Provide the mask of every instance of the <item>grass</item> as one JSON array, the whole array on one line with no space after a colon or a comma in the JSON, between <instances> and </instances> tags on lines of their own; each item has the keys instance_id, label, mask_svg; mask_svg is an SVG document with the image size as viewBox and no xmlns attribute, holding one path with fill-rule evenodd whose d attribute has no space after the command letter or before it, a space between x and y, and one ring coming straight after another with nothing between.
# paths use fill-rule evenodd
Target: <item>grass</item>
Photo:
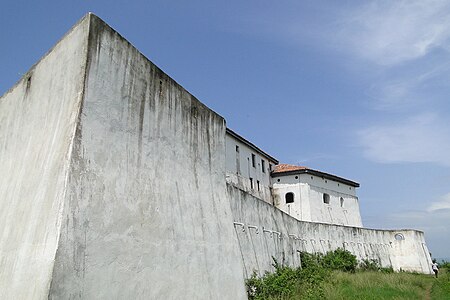
<instances>
[{"instance_id":1,"label":"grass","mask_svg":"<svg viewBox=\"0 0 450 300\"><path fill-rule=\"evenodd\" d=\"M337 271L332 273L328 281L324 282L325 299L335 300L342 299L426 299L429 295L432 286L435 279L430 276L420 274L404 273L396 273L386 274L372 271L362 272L358 272L354 274L339 272Z\"/></svg>"},{"instance_id":2,"label":"grass","mask_svg":"<svg viewBox=\"0 0 450 300\"><path fill-rule=\"evenodd\" d=\"M332 300L349 299L397 299L423 299L450 300L450 265L441 268L438 279L431 275L404 272L394 273L390 269L377 268L375 264L369 263L360 263L356 269L347 267L355 263L345 252L334 251L324 256L306 254L302 255L302 262L305 262L303 269L293 269L285 266L281 266L275 262L274 266L276 270L274 273L268 273L262 277L253 277L246 284L253 292L249 294L249 299L328 299Z\"/></svg>"},{"instance_id":3,"label":"grass","mask_svg":"<svg viewBox=\"0 0 450 300\"><path fill-rule=\"evenodd\" d=\"M450 269L441 269L440 271L439 278L433 283L431 293L431 299L450 299Z\"/></svg>"}]
</instances>

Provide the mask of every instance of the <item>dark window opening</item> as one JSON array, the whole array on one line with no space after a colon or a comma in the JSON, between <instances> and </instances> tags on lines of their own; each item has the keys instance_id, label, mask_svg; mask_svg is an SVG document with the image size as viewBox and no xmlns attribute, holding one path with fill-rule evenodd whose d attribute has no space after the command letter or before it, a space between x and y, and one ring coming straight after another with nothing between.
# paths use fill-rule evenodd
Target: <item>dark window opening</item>
<instances>
[{"instance_id":1,"label":"dark window opening","mask_svg":"<svg viewBox=\"0 0 450 300\"><path fill-rule=\"evenodd\" d=\"M298 176L295 176L295 179L298 179Z\"/></svg>"},{"instance_id":2,"label":"dark window opening","mask_svg":"<svg viewBox=\"0 0 450 300\"><path fill-rule=\"evenodd\" d=\"M236 172L238 174L240 174L240 156L239 151L240 153L239 147L240 146L236 145Z\"/></svg>"},{"instance_id":3,"label":"dark window opening","mask_svg":"<svg viewBox=\"0 0 450 300\"><path fill-rule=\"evenodd\" d=\"M262 158L261 162L262 172L265 173L265 162Z\"/></svg>"},{"instance_id":4,"label":"dark window opening","mask_svg":"<svg viewBox=\"0 0 450 300\"><path fill-rule=\"evenodd\" d=\"M341 196L340 198L340 206L343 207L344 207L344 200Z\"/></svg>"},{"instance_id":5,"label":"dark window opening","mask_svg":"<svg viewBox=\"0 0 450 300\"><path fill-rule=\"evenodd\" d=\"M273 168L271 163L270 165L269 163L269 170L272 171L272 167Z\"/></svg>"},{"instance_id":6,"label":"dark window opening","mask_svg":"<svg viewBox=\"0 0 450 300\"><path fill-rule=\"evenodd\" d=\"M255 167L256 167L256 158L255 154L252 154L252 166Z\"/></svg>"},{"instance_id":7,"label":"dark window opening","mask_svg":"<svg viewBox=\"0 0 450 300\"><path fill-rule=\"evenodd\" d=\"M330 195L325 193L323 195L323 202L326 204L330 204Z\"/></svg>"},{"instance_id":8,"label":"dark window opening","mask_svg":"<svg viewBox=\"0 0 450 300\"><path fill-rule=\"evenodd\" d=\"M251 189L255 188L253 186L253 178L250 178L250 183Z\"/></svg>"},{"instance_id":9,"label":"dark window opening","mask_svg":"<svg viewBox=\"0 0 450 300\"><path fill-rule=\"evenodd\" d=\"M288 192L287 194L286 192L285 198L286 204L293 203L294 201L294 193L290 192Z\"/></svg>"},{"instance_id":10,"label":"dark window opening","mask_svg":"<svg viewBox=\"0 0 450 300\"><path fill-rule=\"evenodd\" d=\"M257 188L259 192L260 190L260 182L261 181L257 180Z\"/></svg>"}]
</instances>

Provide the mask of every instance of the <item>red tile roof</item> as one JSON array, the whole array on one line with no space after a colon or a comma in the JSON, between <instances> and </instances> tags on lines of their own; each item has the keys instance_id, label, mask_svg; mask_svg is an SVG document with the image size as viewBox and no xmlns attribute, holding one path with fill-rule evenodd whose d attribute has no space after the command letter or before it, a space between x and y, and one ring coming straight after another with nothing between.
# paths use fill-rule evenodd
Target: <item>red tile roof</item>
<instances>
[{"instance_id":1,"label":"red tile roof","mask_svg":"<svg viewBox=\"0 0 450 300\"><path fill-rule=\"evenodd\" d=\"M294 171L303 170L308 169L308 168L303 166L299 166L287 164L278 164L280 165L276 165L274 171L271 173L278 173Z\"/></svg>"}]
</instances>

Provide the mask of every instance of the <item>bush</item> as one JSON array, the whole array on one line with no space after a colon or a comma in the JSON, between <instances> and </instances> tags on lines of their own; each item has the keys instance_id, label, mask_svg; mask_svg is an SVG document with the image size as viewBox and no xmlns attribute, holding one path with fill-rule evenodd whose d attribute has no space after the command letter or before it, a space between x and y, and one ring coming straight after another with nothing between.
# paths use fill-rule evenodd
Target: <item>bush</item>
<instances>
[{"instance_id":1,"label":"bush","mask_svg":"<svg viewBox=\"0 0 450 300\"><path fill-rule=\"evenodd\" d=\"M371 259L363 259L360 263L358 267L358 269L362 270L363 271L377 271L380 269L380 265L378 261L379 260Z\"/></svg>"},{"instance_id":2,"label":"bush","mask_svg":"<svg viewBox=\"0 0 450 300\"><path fill-rule=\"evenodd\" d=\"M261 278L254 272L251 278L246 281L247 290L249 299L267 299L280 297L287 298L300 294L302 298L315 299L322 299L324 294L323 284L330 275L331 270L338 270L346 272L354 272L357 265L356 257L346 250L338 249L334 251L331 251L324 255L320 253L312 254L304 252L299 253L302 265L299 269L280 265L273 257L275 272L273 273L266 272Z\"/></svg>"},{"instance_id":3,"label":"bush","mask_svg":"<svg viewBox=\"0 0 450 300\"><path fill-rule=\"evenodd\" d=\"M357 262L356 256L352 254L348 251L340 248L336 249L336 250L328 252L323 258L322 264L326 268L334 270L338 270L346 272L354 272L356 269L358 263Z\"/></svg>"},{"instance_id":4,"label":"bush","mask_svg":"<svg viewBox=\"0 0 450 300\"><path fill-rule=\"evenodd\" d=\"M449 272L450 270L450 262L446 261L443 261L439 264L440 268L444 268L448 270Z\"/></svg>"},{"instance_id":5,"label":"bush","mask_svg":"<svg viewBox=\"0 0 450 300\"><path fill-rule=\"evenodd\" d=\"M280 265L273 257L275 272L273 273L266 272L261 278L254 272L251 278L246 281L247 291L249 299L266 299L272 297L291 297L296 290L299 283L300 273L300 269L295 269Z\"/></svg>"},{"instance_id":6,"label":"bush","mask_svg":"<svg viewBox=\"0 0 450 300\"><path fill-rule=\"evenodd\" d=\"M392 267L381 267L381 266L378 260L374 259L363 259L359 264L358 269L362 271L377 271L383 273L389 274L390 273L394 273L394 271Z\"/></svg>"}]
</instances>

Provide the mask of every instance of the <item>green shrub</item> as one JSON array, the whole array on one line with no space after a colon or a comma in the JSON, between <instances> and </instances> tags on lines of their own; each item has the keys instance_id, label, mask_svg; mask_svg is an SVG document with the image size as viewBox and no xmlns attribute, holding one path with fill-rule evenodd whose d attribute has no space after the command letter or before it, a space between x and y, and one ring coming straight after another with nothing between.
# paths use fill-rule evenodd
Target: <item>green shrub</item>
<instances>
[{"instance_id":1,"label":"green shrub","mask_svg":"<svg viewBox=\"0 0 450 300\"><path fill-rule=\"evenodd\" d=\"M260 299L288 299L294 297L304 299L323 299L325 295L325 286L332 278L331 273L335 271L348 272L354 273L358 265L356 257L346 250L338 248L337 250L327 252L325 255L320 253L312 254L305 252L300 252L301 268L293 268L281 265L273 258L275 271L272 273L266 272L263 276L259 276L255 273L246 282L247 290L249 299L259 300ZM359 265L368 270L373 270L380 271L393 269L384 269L380 267L377 261L365 260Z\"/></svg>"},{"instance_id":2,"label":"green shrub","mask_svg":"<svg viewBox=\"0 0 450 300\"><path fill-rule=\"evenodd\" d=\"M440 268L444 268L448 270L449 272L450 270L450 262L446 261L441 261L443 262L439 263Z\"/></svg>"},{"instance_id":3,"label":"green shrub","mask_svg":"<svg viewBox=\"0 0 450 300\"><path fill-rule=\"evenodd\" d=\"M383 273L389 274L390 273L394 273L394 271L392 267L381 267L381 266L378 260L374 259L364 259L359 263L358 270L363 271L377 271Z\"/></svg>"},{"instance_id":4,"label":"green shrub","mask_svg":"<svg viewBox=\"0 0 450 300\"><path fill-rule=\"evenodd\" d=\"M273 297L291 297L297 289L300 281L300 269L296 269L280 265L273 257L275 272L273 273L266 272L261 278L254 272L251 278L246 281L247 292L249 299L267 299Z\"/></svg>"},{"instance_id":5,"label":"green shrub","mask_svg":"<svg viewBox=\"0 0 450 300\"><path fill-rule=\"evenodd\" d=\"M346 272L354 272L356 269L358 263L357 262L356 256L352 254L348 251L340 248L336 249L337 250L327 252L327 253L323 258L322 263L324 267L334 270L338 270Z\"/></svg>"},{"instance_id":6,"label":"green shrub","mask_svg":"<svg viewBox=\"0 0 450 300\"><path fill-rule=\"evenodd\" d=\"M379 260L371 259L363 259L360 263L358 267L360 270L365 271L377 271L380 269L380 265L378 261Z\"/></svg>"}]
</instances>

